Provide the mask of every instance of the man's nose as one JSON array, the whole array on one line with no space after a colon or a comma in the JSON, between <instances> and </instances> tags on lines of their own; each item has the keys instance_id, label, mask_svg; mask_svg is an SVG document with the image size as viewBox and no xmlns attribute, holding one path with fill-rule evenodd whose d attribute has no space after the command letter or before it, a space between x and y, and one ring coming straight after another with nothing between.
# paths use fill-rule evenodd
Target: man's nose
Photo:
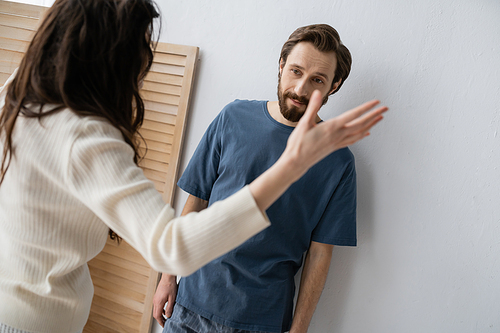
<instances>
[{"instance_id":1,"label":"man's nose","mask_svg":"<svg viewBox=\"0 0 500 333\"><path fill-rule=\"evenodd\" d=\"M307 97L309 92L309 87L308 80L305 78L298 80L295 86L294 91L298 96L303 97Z\"/></svg>"}]
</instances>

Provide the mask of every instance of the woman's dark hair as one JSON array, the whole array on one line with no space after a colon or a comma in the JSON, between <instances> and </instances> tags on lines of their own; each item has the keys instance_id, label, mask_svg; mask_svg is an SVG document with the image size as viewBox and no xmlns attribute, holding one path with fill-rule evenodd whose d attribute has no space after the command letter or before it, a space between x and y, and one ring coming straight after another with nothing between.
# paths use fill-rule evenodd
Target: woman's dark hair
<instances>
[{"instance_id":1,"label":"woman's dark hair","mask_svg":"<svg viewBox=\"0 0 500 333\"><path fill-rule=\"evenodd\" d=\"M24 117L41 118L67 108L82 116L99 116L105 118L123 134L123 138L135 151L134 161L137 163L140 158L136 134L143 121L144 113L144 104L139 93L139 83L150 69L153 58L154 40L154 19L159 18L159 12L153 0L56 0L45 16L18 68L17 75L6 89L5 105L0 117L0 135L4 137L4 142L0 181L1 185L15 152L15 147L12 141L12 134L17 118L21 113ZM49 111L41 112L45 104L56 105ZM27 104L40 105L34 109L27 109Z\"/></svg>"},{"instance_id":2,"label":"woman's dark hair","mask_svg":"<svg viewBox=\"0 0 500 333\"><path fill-rule=\"evenodd\" d=\"M347 78L350 72L352 62L352 58L350 53L346 46L342 44L339 34L334 28L326 24L317 24L297 28L290 36L283 46L280 55L280 64L285 64L288 56L294 47L301 42L311 42L320 52L335 52L337 59L337 65L331 89L333 89L335 83L342 80L339 86L330 94L332 94L339 90Z\"/></svg>"}]
</instances>

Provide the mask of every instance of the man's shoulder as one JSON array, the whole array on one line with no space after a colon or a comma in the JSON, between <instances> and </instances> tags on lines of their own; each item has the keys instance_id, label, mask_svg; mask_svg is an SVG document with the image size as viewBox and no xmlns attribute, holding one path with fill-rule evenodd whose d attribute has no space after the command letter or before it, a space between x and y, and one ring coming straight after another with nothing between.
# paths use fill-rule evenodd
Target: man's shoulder
<instances>
[{"instance_id":1,"label":"man's shoulder","mask_svg":"<svg viewBox=\"0 0 500 333\"><path fill-rule=\"evenodd\" d=\"M339 175L355 173L355 157L349 148L345 147L334 152L326 157L310 169L315 171L312 173L317 175L318 172L326 177L330 177L336 180Z\"/></svg>"},{"instance_id":2,"label":"man's shoulder","mask_svg":"<svg viewBox=\"0 0 500 333\"><path fill-rule=\"evenodd\" d=\"M227 104L221 112L221 114L233 114L231 115L244 114L250 112L254 113L257 110L262 108L266 103L266 101L260 100L243 100L237 99Z\"/></svg>"}]
</instances>

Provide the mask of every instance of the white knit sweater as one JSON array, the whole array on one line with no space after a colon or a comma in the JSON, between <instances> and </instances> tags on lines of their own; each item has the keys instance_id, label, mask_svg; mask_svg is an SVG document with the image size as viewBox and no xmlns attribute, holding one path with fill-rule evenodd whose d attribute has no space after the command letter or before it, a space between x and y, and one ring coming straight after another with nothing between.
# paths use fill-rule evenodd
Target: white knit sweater
<instances>
[{"instance_id":1,"label":"white knit sweater","mask_svg":"<svg viewBox=\"0 0 500 333\"><path fill-rule=\"evenodd\" d=\"M237 246L269 225L268 219L258 209L247 187L226 200L215 204L201 213L175 218L173 209L164 203L160 195L133 161L133 150L124 141L120 132L103 119L92 117L81 117L67 109L40 120L18 116L13 136L15 153L0 189L0 322L27 331L52 333L81 331L87 320L93 295L93 287L86 263L100 252L105 244L110 227L140 253L155 270L180 275L188 275L210 261ZM4 90L0 95L0 110L3 109L5 94Z\"/></svg>"}]
</instances>

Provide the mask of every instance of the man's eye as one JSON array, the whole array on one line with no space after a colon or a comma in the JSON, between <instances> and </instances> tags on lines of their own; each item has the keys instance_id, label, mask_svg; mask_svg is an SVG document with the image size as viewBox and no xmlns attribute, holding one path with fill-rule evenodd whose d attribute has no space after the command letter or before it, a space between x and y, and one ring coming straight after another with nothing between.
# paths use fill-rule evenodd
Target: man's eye
<instances>
[{"instance_id":1,"label":"man's eye","mask_svg":"<svg viewBox=\"0 0 500 333\"><path fill-rule=\"evenodd\" d=\"M292 73L293 73L297 75L301 74L300 73L297 69L292 69Z\"/></svg>"},{"instance_id":2,"label":"man's eye","mask_svg":"<svg viewBox=\"0 0 500 333\"><path fill-rule=\"evenodd\" d=\"M319 84L322 84L323 82L323 80L318 78L314 79L315 82Z\"/></svg>"}]
</instances>

